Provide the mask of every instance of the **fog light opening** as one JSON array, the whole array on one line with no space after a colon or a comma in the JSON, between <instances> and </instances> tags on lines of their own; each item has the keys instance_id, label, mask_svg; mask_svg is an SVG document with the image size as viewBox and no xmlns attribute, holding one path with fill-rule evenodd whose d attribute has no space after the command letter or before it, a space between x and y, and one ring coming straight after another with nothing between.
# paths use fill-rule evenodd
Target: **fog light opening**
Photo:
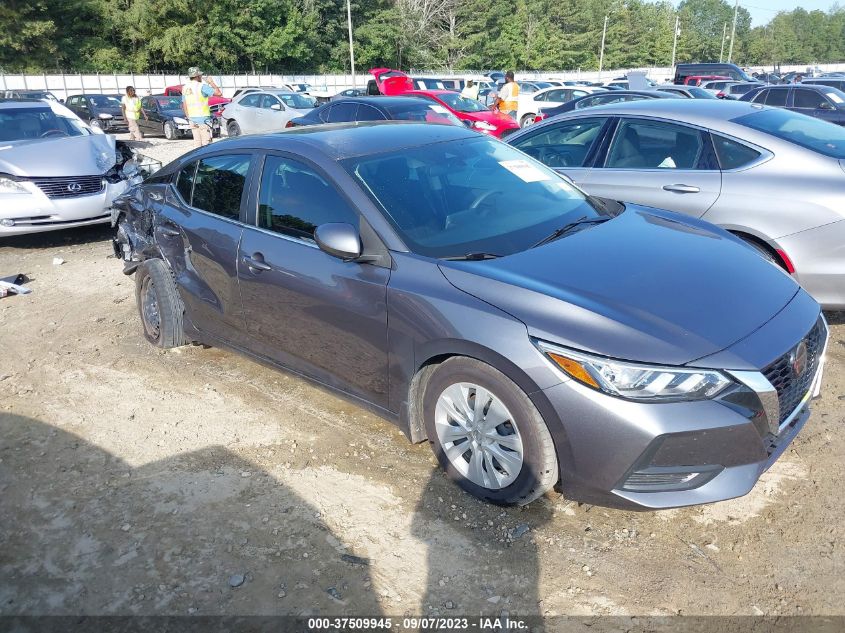
<instances>
[{"instance_id":1,"label":"fog light opening","mask_svg":"<svg viewBox=\"0 0 845 633\"><path fill-rule=\"evenodd\" d=\"M9 218L4 218L6 219L0 219L0 226L7 227L11 227L15 226L15 222L14 220Z\"/></svg>"},{"instance_id":2,"label":"fog light opening","mask_svg":"<svg viewBox=\"0 0 845 633\"><path fill-rule=\"evenodd\" d=\"M662 492L688 490L700 487L712 479L722 470L722 466L690 466L688 467L654 467L632 472L624 481L622 489L627 491L648 492Z\"/></svg>"}]
</instances>

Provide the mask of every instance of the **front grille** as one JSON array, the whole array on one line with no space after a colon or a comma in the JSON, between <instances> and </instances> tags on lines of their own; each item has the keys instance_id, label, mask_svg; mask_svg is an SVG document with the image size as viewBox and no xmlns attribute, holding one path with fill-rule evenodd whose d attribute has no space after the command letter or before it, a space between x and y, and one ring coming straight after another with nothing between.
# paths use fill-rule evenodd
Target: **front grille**
<instances>
[{"instance_id":1,"label":"front grille","mask_svg":"<svg viewBox=\"0 0 845 633\"><path fill-rule=\"evenodd\" d=\"M47 197L52 199L63 198L71 198L95 194L101 192L104 187L103 177L100 175L95 176L61 177L39 178L33 178L32 181Z\"/></svg>"},{"instance_id":2,"label":"front grille","mask_svg":"<svg viewBox=\"0 0 845 633\"><path fill-rule=\"evenodd\" d=\"M825 341L826 329L821 317L802 341L806 346L807 359L803 371L797 375L794 368L796 353L800 344L779 358L766 368L762 372L776 390L780 407L780 415L779 424L783 423L794 411L809 390L818 368Z\"/></svg>"}]
</instances>

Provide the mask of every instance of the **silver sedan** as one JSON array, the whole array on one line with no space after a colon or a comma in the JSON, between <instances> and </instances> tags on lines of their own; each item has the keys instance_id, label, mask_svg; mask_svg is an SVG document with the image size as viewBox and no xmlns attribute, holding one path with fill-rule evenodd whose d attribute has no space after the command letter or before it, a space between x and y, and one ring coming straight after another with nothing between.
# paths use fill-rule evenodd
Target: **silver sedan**
<instances>
[{"instance_id":1,"label":"silver sedan","mask_svg":"<svg viewBox=\"0 0 845 633\"><path fill-rule=\"evenodd\" d=\"M316 100L310 96L286 90L263 90L243 94L224 108L222 115L224 126L229 136L279 131L285 128L290 120L304 115L316 107Z\"/></svg>"},{"instance_id":2,"label":"silver sedan","mask_svg":"<svg viewBox=\"0 0 845 633\"><path fill-rule=\"evenodd\" d=\"M702 218L733 232L790 273L827 309L845 309L845 128L782 109L737 102L698 100L652 100L612 104L559 116L511 135L507 142L557 170L594 196L671 210Z\"/></svg>"}]
</instances>

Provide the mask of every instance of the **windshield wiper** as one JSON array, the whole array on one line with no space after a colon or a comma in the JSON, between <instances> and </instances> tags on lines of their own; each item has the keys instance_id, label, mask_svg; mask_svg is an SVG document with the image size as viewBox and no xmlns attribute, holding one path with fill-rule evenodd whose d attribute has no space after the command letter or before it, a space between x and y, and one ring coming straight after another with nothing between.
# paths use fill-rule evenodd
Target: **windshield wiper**
<instances>
[{"instance_id":1,"label":"windshield wiper","mask_svg":"<svg viewBox=\"0 0 845 633\"><path fill-rule=\"evenodd\" d=\"M472 261L477 261L502 257L502 255L484 252L471 252L463 255L443 258L444 260L455 261L461 260Z\"/></svg>"},{"instance_id":2,"label":"windshield wiper","mask_svg":"<svg viewBox=\"0 0 845 633\"><path fill-rule=\"evenodd\" d=\"M567 224L557 229L552 233L531 246L532 249L562 237L570 232L577 227L592 224L599 224L612 219L608 217L598 217L588 218L587 215Z\"/></svg>"}]
</instances>

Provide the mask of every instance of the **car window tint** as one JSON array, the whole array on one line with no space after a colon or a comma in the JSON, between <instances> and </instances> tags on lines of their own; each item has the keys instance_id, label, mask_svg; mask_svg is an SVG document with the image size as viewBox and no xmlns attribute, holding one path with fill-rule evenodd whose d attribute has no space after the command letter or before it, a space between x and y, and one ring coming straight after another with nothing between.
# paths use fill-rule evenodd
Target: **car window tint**
<instances>
[{"instance_id":1,"label":"car window tint","mask_svg":"<svg viewBox=\"0 0 845 633\"><path fill-rule=\"evenodd\" d=\"M274 105L279 105L279 101L275 96L267 94L262 94L260 102L260 107L264 109L270 109Z\"/></svg>"},{"instance_id":2,"label":"car window tint","mask_svg":"<svg viewBox=\"0 0 845 633\"><path fill-rule=\"evenodd\" d=\"M348 102L342 103L336 104L332 107L328 117L328 122L347 122L355 120L355 114L359 104Z\"/></svg>"},{"instance_id":3,"label":"car window tint","mask_svg":"<svg viewBox=\"0 0 845 633\"><path fill-rule=\"evenodd\" d=\"M208 158L199 162L195 178L192 206L225 218L235 220L239 219L241 201L246 177L250 164L250 155L227 155Z\"/></svg>"},{"instance_id":4,"label":"car window tint","mask_svg":"<svg viewBox=\"0 0 845 633\"><path fill-rule=\"evenodd\" d=\"M191 203L191 197L194 179L194 174L196 170L196 164L194 161L182 169L177 176L176 187L180 195L185 202L189 204Z\"/></svg>"},{"instance_id":5,"label":"car window tint","mask_svg":"<svg viewBox=\"0 0 845 633\"><path fill-rule=\"evenodd\" d=\"M315 228L326 223L348 223L358 226L357 215L334 187L307 165L285 157L267 156L263 170L259 198L258 225L263 228L294 237L312 241Z\"/></svg>"},{"instance_id":6,"label":"car window tint","mask_svg":"<svg viewBox=\"0 0 845 633\"><path fill-rule=\"evenodd\" d=\"M702 135L698 130L675 124L652 121L623 120L619 126L610 147L606 164L606 168L647 169L695 169L704 146Z\"/></svg>"},{"instance_id":7,"label":"car window tint","mask_svg":"<svg viewBox=\"0 0 845 633\"><path fill-rule=\"evenodd\" d=\"M716 134L711 134L721 169L725 170L741 168L753 162L761 155L758 151L738 142Z\"/></svg>"},{"instance_id":8,"label":"car window tint","mask_svg":"<svg viewBox=\"0 0 845 633\"><path fill-rule=\"evenodd\" d=\"M520 139L512 143L516 147L536 159L553 168L582 166L601 129L605 122L606 118L591 118L564 122L555 125L545 126L532 135Z\"/></svg>"},{"instance_id":9,"label":"car window tint","mask_svg":"<svg viewBox=\"0 0 845 633\"><path fill-rule=\"evenodd\" d=\"M765 103L766 105L777 106L786 106L786 98L788 93L788 89L770 89L766 98Z\"/></svg>"},{"instance_id":10,"label":"car window tint","mask_svg":"<svg viewBox=\"0 0 845 633\"><path fill-rule=\"evenodd\" d=\"M758 103L765 103L765 101L769 91L768 89L764 89L757 93L752 99L753 102Z\"/></svg>"},{"instance_id":11,"label":"car window tint","mask_svg":"<svg viewBox=\"0 0 845 633\"><path fill-rule=\"evenodd\" d=\"M804 89L796 89L794 93L793 103L795 108L800 108L815 109L820 108L822 103L827 101L826 100L823 95L815 91Z\"/></svg>"},{"instance_id":12,"label":"car window tint","mask_svg":"<svg viewBox=\"0 0 845 633\"><path fill-rule=\"evenodd\" d=\"M589 93L583 91L575 90L571 92L569 99L579 98L580 97L585 96Z\"/></svg>"},{"instance_id":13,"label":"car window tint","mask_svg":"<svg viewBox=\"0 0 845 633\"><path fill-rule=\"evenodd\" d=\"M359 104L358 108L357 117L356 117L358 121L376 121L385 120L385 116L375 108L371 106L363 104Z\"/></svg>"},{"instance_id":14,"label":"car window tint","mask_svg":"<svg viewBox=\"0 0 845 633\"><path fill-rule=\"evenodd\" d=\"M259 107L259 104L261 95L256 93L249 93L242 98L239 103L240 105L248 107Z\"/></svg>"}]
</instances>

